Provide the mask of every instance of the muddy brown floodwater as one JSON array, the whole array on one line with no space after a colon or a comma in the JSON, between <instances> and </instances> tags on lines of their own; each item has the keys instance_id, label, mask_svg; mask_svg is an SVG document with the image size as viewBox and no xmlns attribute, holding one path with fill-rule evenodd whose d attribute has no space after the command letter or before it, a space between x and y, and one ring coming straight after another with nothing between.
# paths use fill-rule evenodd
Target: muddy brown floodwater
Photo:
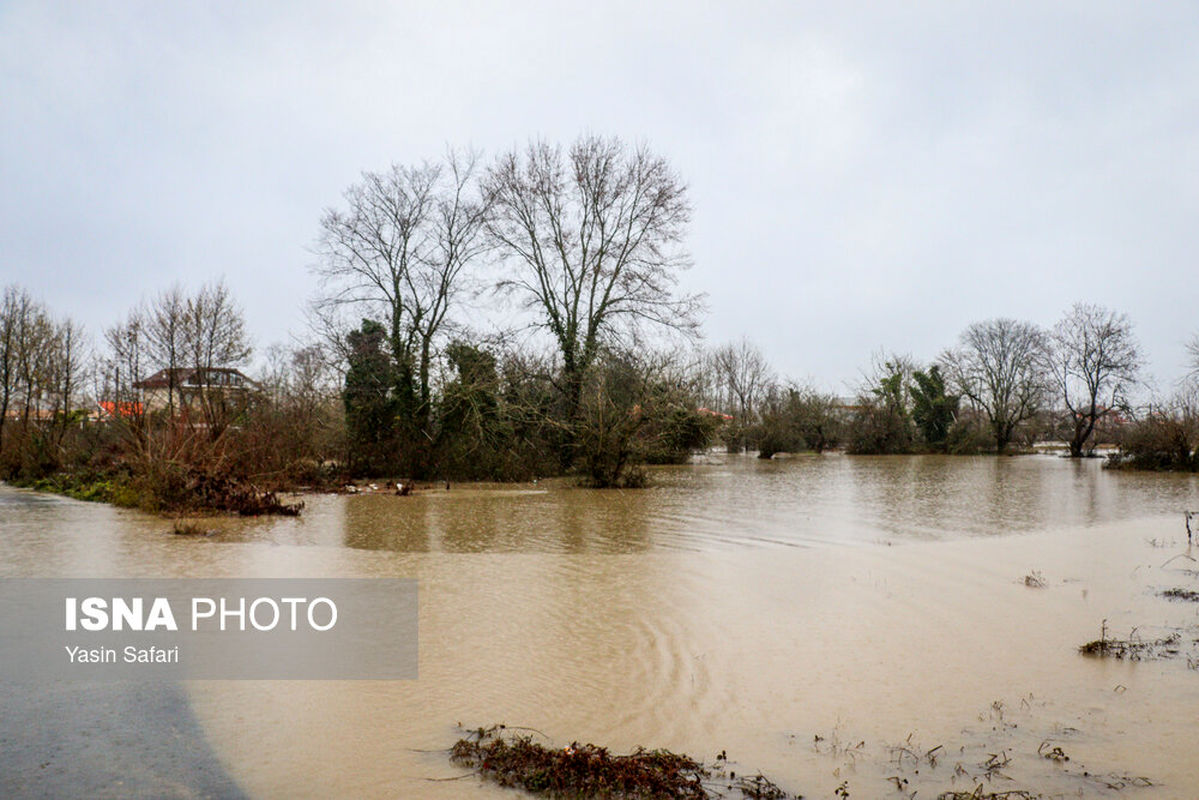
<instances>
[{"instance_id":1,"label":"muddy brown floodwater","mask_svg":"<svg viewBox=\"0 0 1199 800\"><path fill-rule=\"evenodd\" d=\"M1199 589L1181 511L1199 508L1199 480L1191 476L1109 473L1096 461L1077 463L1046 456L1012 458L852 457L832 455L760 462L750 457L712 456L705 463L653 471L653 489L591 492L556 482L511 487L457 487L410 496L310 496L301 519L208 521L217 533L204 539L171 536L168 522L145 515L0 487L0 563L6 576L173 577L415 577L420 591L420 677L402 682L192 682L183 686L197 730L225 774L249 797L514 797L474 779L439 781L461 775L444 754L464 726L504 722L543 730L557 744L589 740L623 752L644 744L710 760L723 749L742 771L763 773L806 797L830 797L843 783L852 797L934 796L947 788L1027 789L1053 796L1187 798L1199 797L1199 672L1184 657L1131 663L1084 657L1076 649L1101 633L1153 637L1182 628L1184 643L1199 637L1199 603L1172 602L1157 595L1166 588ZM987 778L989 756L1008 763Z\"/></svg>"}]
</instances>

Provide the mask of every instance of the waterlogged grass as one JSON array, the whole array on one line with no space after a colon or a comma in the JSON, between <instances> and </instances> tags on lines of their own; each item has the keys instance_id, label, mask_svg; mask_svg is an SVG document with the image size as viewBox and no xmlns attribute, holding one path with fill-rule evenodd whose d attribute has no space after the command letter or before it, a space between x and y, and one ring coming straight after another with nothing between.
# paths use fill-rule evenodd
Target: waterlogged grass
<instances>
[{"instance_id":1,"label":"waterlogged grass","mask_svg":"<svg viewBox=\"0 0 1199 800\"><path fill-rule=\"evenodd\" d=\"M123 507L138 507L140 503L139 493L128 483L119 479L92 479L80 477L67 473L58 473L51 476L40 478L30 482L13 481L14 485L30 488L36 491L53 493L84 501L107 503Z\"/></svg>"},{"instance_id":2,"label":"waterlogged grass","mask_svg":"<svg viewBox=\"0 0 1199 800\"><path fill-rule=\"evenodd\" d=\"M268 514L298 516L304 503L286 504L274 493L250 484L193 470L176 475L169 475L170 480L131 479L119 476L102 478L86 477L71 473L58 473L32 480L11 480L12 485L61 495L88 502L100 502L157 513L188 511L203 512L235 513L245 516Z\"/></svg>"},{"instance_id":3,"label":"waterlogged grass","mask_svg":"<svg viewBox=\"0 0 1199 800\"><path fill-rule=\"evenodd\" d=\"M608 800L708 800L734 796L751 800L783 800L793 797L762 775L739 776L729 768L723 752L710 767L683 754L640 748L628 755L613 755L606 748L576 742L562 748L549 747L533 740L533 735L513 732L502 725L469 730L450 750L450 761L500 785L551 798L604 798Z\"/></svg>"}]
</instances>

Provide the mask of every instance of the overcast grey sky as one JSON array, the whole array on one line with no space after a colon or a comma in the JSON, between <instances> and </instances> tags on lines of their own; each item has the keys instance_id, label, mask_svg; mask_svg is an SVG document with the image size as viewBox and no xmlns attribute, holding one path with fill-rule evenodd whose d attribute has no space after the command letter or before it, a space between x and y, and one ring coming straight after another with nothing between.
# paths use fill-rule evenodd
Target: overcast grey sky
<instances>
[{"instance_id":1,"label":"overcast grey sky","mask_svg":"<svg viewBox=\"0 0 1199 800\"><path fill-rule=\"evenodd\" d=\"M695 262L683 285L710 295L706 335L713 344L744 335L759 343L779 371L841 392L880 347L931 359L970 322L1005 315L1049 326L1076 300L1102 303L1132 316L1162 389L1184 372L1184 340L1199 329L1199 3L1182 3L549 2L307 3L58 3L0 1L0 282L24 284L57 311L78 318L96 336L141 297L180 281L193 286L223 274L241 302L259 348L303 328L302 308L316 286L308 268L321 212L365 171L438 157L447 144L472 145L491 155L538 136L566 143L585 131L644 141L674 164L688 183L695 212L689 243Z\"/></svg>"}]
</instances>

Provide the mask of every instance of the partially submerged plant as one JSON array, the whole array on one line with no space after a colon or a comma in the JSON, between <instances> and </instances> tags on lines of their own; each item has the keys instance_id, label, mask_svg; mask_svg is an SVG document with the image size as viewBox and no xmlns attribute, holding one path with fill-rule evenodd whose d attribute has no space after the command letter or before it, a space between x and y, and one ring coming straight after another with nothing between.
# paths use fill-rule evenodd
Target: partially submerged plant
<instances>
[{"instance_id":1,"label":"partially submerged plant","mask_svg":"<svg viewBox=\"0 0 1199 800\"><path fill-rule=\"evenodd\" d=\"M1187 601L1190 602L1199 602L1199 592L1182 588L1176 587L1161 591L1159 595L1168 599Z\"/></svg>"},{"instance_id":2,"label":"partially submerged plant","mask_svg":"<svg viewBox=\"0 0 1199 800\"><path fill-rule=\"evenodd\" d=\"M958 791L947 791L938 795L936 800L1034 800L1042 795L1035 795L1024 790L1014 790L995 792L984 792L982 784L977 784L972 792Z\"/></svg>"},{"instance_id":3,"label":"partially submerged plant","mask_svg":"<svg viewBox=\"0 0 1199 800\"><path fill-rule=\"evenodd\" d=\"M753 800L785 800L788 794L764 776L740 777L720 764L711 768L683 754L639 748L629 755L613 755L605 747L575 742L563 748L548 747L534 741L531 735L512 733L503 725L471 730L450 749L450 761L473 770L481 776L499 784L554 798L607 798L614 800L705 800L727 796L723 790L738 791L741 797Z\"/></svg>"},{"instance_id":4,"label":"partially submerged plant","mask_svg":"<svg viewBox=\"0 0 1199 800\"><path fill-rule=\"evenodd\" d=\"M176 535L187 536L205 536L211 533L209 530L201 526L200 522L177 519L172 526L172 533Z\"/></svg>"},{"instance_id":5,"label":"partially submerged plant","mask_svg":"<svg viewBox=\"0 0 1199 800\"><path fill-rule=\"evenodd\" d=\"M1113 657L1119 659L1140 660L1176 656L1180 650L1181 636L1177 631L1161 639L1143 640L1136 633L1136 628L1132 629L1128 639L1107 638L1106 618L1101 625L1101 638L1087 643L1079 647L1079 652L1085 655L1101 657Z\"/></svg>"}]
</instances>

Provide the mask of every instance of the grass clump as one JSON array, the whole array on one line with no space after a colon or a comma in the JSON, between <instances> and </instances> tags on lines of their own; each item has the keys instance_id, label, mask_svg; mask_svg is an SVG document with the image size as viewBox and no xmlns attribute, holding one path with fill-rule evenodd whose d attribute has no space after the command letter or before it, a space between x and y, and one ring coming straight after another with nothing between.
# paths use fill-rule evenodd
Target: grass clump
<instances>
[{"instance_id":1,"label":"grass clump","mask_svg":"<svg viewBox=\"0 0 1199 800\"><path fill-rule=\"evenodd\" d=\"M1199 592L1182 588L1176 587L1160 592L1160 596L1169 599L1191 602L1199 602Z\"/></svg>"},{"instance_id":2,"label":"grass clump","mask_svg":"<svg viewBox=\"0 0 1199 800\"><path fill-rule=\"evenodd\" d=\"M614 755L603 747L575 742L563 748L548 747L534 741L531 735L510 732L502 725L471 730L450 749L450 760L498 784L553 798L604 798L610 800L706 800L729 796L721 790L739 791L741 797L753 800L782 800L790 796L763 776L738 777L721 766L710 768L688 756L661 749L651 750L639 748L629 755Z\"/></svg>"},{"instance_id":3,"label":"grass clump","mask_svg":"<svg viewBox=\"0 0 1199 800\"><path fill-rule=\"evenodd\" d=\"M1043 796L1035 795L1023 790L1012 790L996 792L985 792L982 785L978 784L972 792L959 791L947 791L938 795L936 800L1034 800Z\"/></svg>"},{"instance_id":4,"label":"grass clump","mask_svg":"<svg viewBox=\"0 0 1199 800\"><path fill-rule=\"evenodd\" d=\"M1106 619L1101 626L1101 638L1079 646L1079 652L1085 655L1097 657L1113 657L1117 659L1144 660L1176 656L1180 652L1181 636L1177 631L1161 639L1145 640L1137 636L1135 627L1127 639L1108 638L1107 634Z\"/></svg>"}]
</instances>

